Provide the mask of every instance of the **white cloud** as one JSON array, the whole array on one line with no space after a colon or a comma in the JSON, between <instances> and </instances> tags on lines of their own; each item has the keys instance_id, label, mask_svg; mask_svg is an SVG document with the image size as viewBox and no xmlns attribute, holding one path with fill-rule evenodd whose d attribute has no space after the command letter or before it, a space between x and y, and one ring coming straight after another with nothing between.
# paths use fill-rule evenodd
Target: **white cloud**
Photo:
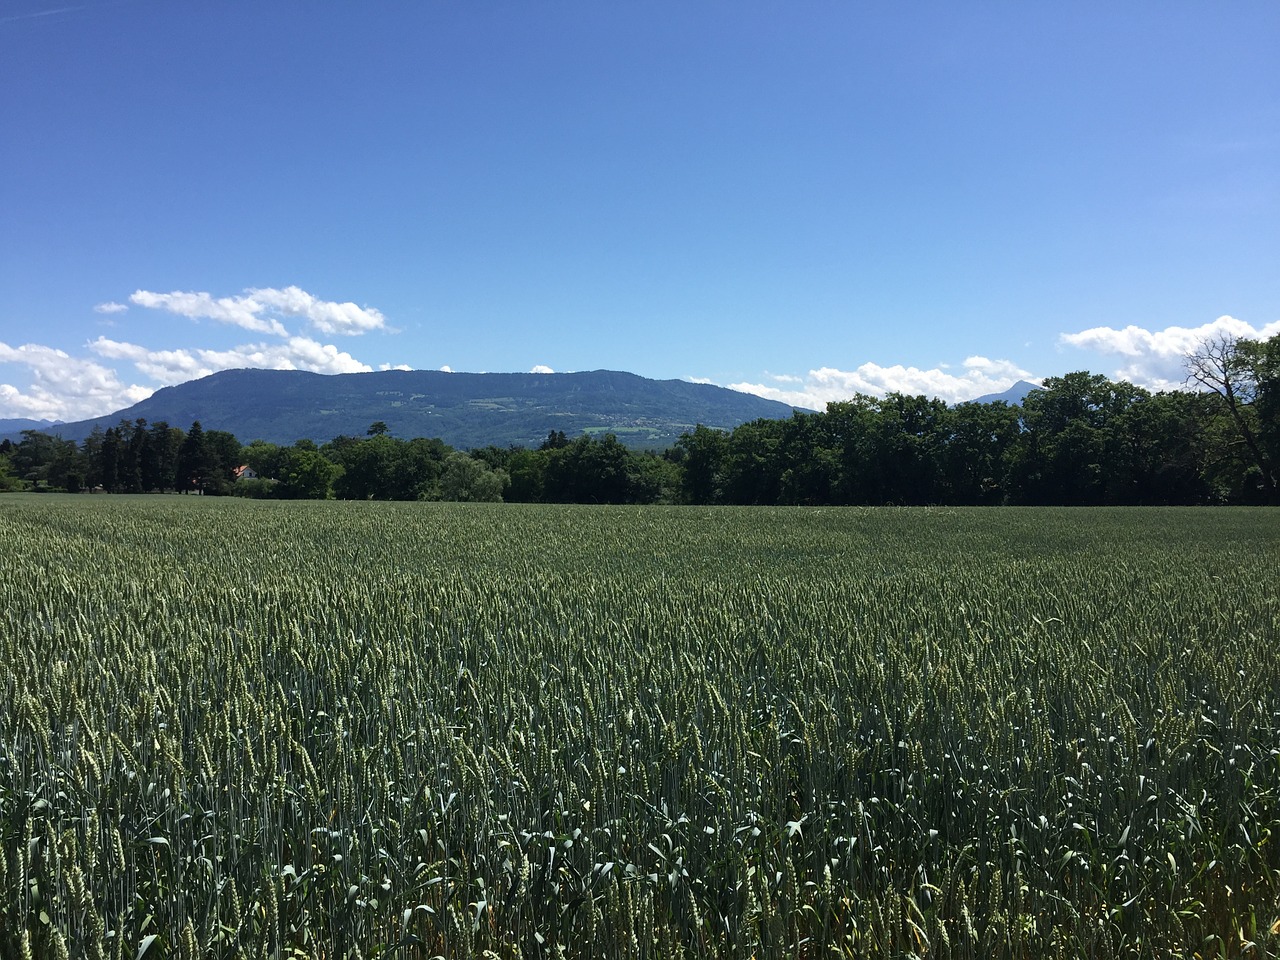
<instances>
[{"instance_id":1,"label":"white cloud","mask_svg":"<svg viewBox=\"0 0 1280 960\"><path fill-rule=\"evenodd\" d=\"M715 382L711 378L703 377L686 377L685 379L689 382L700 384L715 385Z\"/></svg>"},{"instance_id":2,"label":"white cloud","mask_svg":"<svg viewBox=\"0 0 1280 960\"><path fill-rule=\"evenodd\" d=\"M229 297L214 299L208 292L188 292L176 291L164 294L139 289L131 295L130 301L140 306L161 310L194 319L206 318L240 327L254 332L269 333L283 337L289 334L278 320L260 316L265 306L247 297Z\"/></svg>"},{"instance_id":3,"label":"white cloud","mask_svg":"<svg viewBox=\"0 0 1280 960\"><path fill-rule=\"evenodd\" d=\"M257 288L246 290L243 296L215 298L206 292L174 291L166 294L137 289L129 299L135 304L195 319L210 319L256 332L272 334L283 338L290 335L277 316L302 318L323 333L357 335L370 330L385 329L386 319L377 309L360 307L350 302L341 303L321 300L295 286L283 288Z\"/></svg>"},{"instance_id":4,"label":"white cloud","mask_svg":"<svg viewBox=\"0 0 1280 960\"><path fill-rule=\"evenodd\" d=\"M414 368L406 364L398 364L394 365L389 363L383 363L379 365L379 370L384 371L394 370L403 371L410 371Z\"/></svg>"},{"instance_id":5,"label":"white cloud","mask_svg":"<svg viewBox=\"0 0 1280 960\"><path fill-rule=\"evenodd\" d=\"M362 308L351 302L340 303L320 300L296 286L290 286L283 289L265 288L247 290L251 298L288 316L304 318L323 333L336 334L359 335L371 330L386 329L386 320L382 313L375 308Z\"/></svg>"},{"instance_id":6,"label":"white cloud","mask_svg":"<svg viewBox=\"0 0 1280 960\"><path fill-rule=\"evenodd\" d=\"M292 337L282 343L240 345L227 350L198 349L153 350L134 344L101 337L89 344L91 350L101 356L131 362L142 373L163 384L173 384L205 376L223 369L246 368L305 370L320 373L370 372L372 368L332 345L320 343L305 337Z\"/></svg>"},{"instance_id":7,"label":"white cloud","mask_svg":"<svg viewBox=\"0 0 1280 960\"><path fill-rule=\"evenodd\" d=\"M452 368L448 365L444 365L439 368L440 372L450 373L454 372Z\"/></svg>"},{"instance_id":8,"label":"white cloud","mask_svg":"<svg viewBox=\"0 0 1280 960\"><path fill-rule=\"evenodd\" d=\"M530 373L543 374L550 374L555 372L550 366L539 364L533 367L530 371Z\"/></svg>"},{"instance_id":9,"label":"white cloud","mask_svg":"<svg viewBox=\"0 0 1280 960\"><path fill-rule=\"evenodd\" d=\"M71 421L99 415L129 406L149 396L153 391L149 387L122 384L114 370L88 359L74 358L61 350L29 343L15 348L0 341L0 363L21 364L31 371L31 384L25 391L11 384L0 383L0 416Z\"/></svg>"},{"instance_id":10,"label":"white cloud","mask_svg":"<svg viewBox=\"0 0 1280 960\"><path fill-rule=\"evenodd\" d=\"M157 349L101 337L87 345L98 358L126 362L156 384L176 384L230 368L296 369L328 374L371 371L371 367L335 346L302 335L291 335L280 318L299 318L325 333L357 334L386 327L385 317L375 309L321 300L295 286L283 288L254 288L238 296L216 298L206 292L173 291L167 294L138 289L128 299L136 305L194 319L208 319L280 338L280 342L245 344L222 350L197 348ZM25 382L0 383L0 416L19 416L46 419L77 420L112 413L150 396L154 386L124 385L115 369L88 357L75 357L55 348L30 343L16 348L0 342L0 363L20 364L30 371ZM128 305L109 301L94 305L98 314L113 315L128 311ZM384 369L411 369L403 365L383 364Z\"/></svg>"},{"instance_id":11,"label":"white cloud","mask_svg":"<svg viewBox=\"0 0 1280 960\"><path fill-rule=\"evenodd\" d=\"M1184 377L1183 360L1207 339L1220 336L1237 338L1266 339L1280 332L1280 320L1259 328L1230 316L1222 316L1198 327L1169 326L1155 331L1131 324L1121 329L1102 326L1060 335L1059 340L1061 344L1107 356L1124 358L1120 367L1112 372L1114 376L1153 390L1166 390L1181 387Z\"/></svg>"},{"instance_id":12,"label":"white cloud","mask_svg":"<svg viewBox=\"0 0 1280 960\"><path fill-rule=\"evenodd\" d=\"M1003 391L1020 379L1033 379L1030 373L1008 360L993 360L980 356L971 356L964 361L962 372L954 373L940 366L928 369L900 365L882 366L873 362L864 363L851 372L829 367L810 370L805 378L770 375L773 380L796 385L792 389L747 382L729 384L729 388L809 409L824 410L829 402L847 400L858 394L882 396L890 392L937 397L951 403L966 401L981 395Z\"/></svg>"}]
</instances>

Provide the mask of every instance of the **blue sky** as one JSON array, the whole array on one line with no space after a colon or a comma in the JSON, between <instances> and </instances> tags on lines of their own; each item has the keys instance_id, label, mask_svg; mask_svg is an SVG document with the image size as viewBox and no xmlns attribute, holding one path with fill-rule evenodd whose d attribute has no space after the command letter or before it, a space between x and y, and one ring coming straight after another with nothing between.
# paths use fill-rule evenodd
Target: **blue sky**
<instances>
[{"instance_id":1,"label":"blue sky","mask_svg":"<svg viewBox=\"0 0 1280 960\"><path fill-rule=\"evenodd\" d=\"M894 389L961 400L1028 379L1087 369L1161 388L1180 382L1179 356L1210 332L1269 337L1280 322L1280 3L1028 3L602 2L166 3L159 0L7 0L0 8L0 416L75 419L120 409L160 386L234 366L278 366L334 372L397 366L477 371L622 369L657 378L704 379L805 405Z\"/></svg>"}]
</instances>

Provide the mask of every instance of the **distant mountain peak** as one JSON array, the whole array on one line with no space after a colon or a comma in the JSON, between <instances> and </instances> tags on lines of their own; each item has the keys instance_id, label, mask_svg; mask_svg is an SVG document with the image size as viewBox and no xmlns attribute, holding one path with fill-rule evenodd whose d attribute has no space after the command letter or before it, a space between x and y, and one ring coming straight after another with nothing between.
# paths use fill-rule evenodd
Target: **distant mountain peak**
<instances>
[{"instance_id":1,"label":"distant mountain peak","mask_svg":"<svg viewBox=\"0 0 1280 960\"><path fill-rule=\"evenodd\" d=\"M1020 405L1027 395L1043 388L1036 384L1020 379L1016 383L1006 390L998 393L987 394L967 402L979 403L1004 402L1013 405Z\"/></svg>"}]
</instances>

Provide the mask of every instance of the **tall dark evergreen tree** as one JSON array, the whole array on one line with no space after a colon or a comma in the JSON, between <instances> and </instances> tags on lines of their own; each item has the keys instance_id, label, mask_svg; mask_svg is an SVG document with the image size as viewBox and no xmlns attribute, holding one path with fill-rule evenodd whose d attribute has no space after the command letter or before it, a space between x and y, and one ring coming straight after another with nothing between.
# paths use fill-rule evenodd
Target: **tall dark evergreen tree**
<instances>
[{"instance_id":1,"label":"tall dark evergreen tree","mask_svg":"<svg viewBox=\"0 0 1280 960\"><path fill-rule=\"evenodd\" d=\"M120 486L119 479L119 467L121 451L120 431L113 427L107 429L104 434L100 450L100 459L98 471L98 481L107 492L117 492Z\"/></svg>"},{"instance_id":2,"label":"tall dark evergreen tree","mask_svg":"<svg viewBox=\"0 0 1280 960\"><path fill-rule=\"evenodd\" d=\"M144 465L143 479L148 489L162 490L173 488L174 479L179 451L185 438L185 434L180 428L172 427L164 421L158 421L151 424L149 431L148 451L150 459ZM149 469L154 469L154 474L148 474Z\"/></svg>"},{"instance_id":3,"label":"tall dark evergreen tree","mask_svg":"<svg viewBox=\"0 0 1280 960\"><path fill-rule=\"evenodd\" d=\"M194 491L201 492L213 469L213 459L207 443L203 429L199 421L194 421L179 450L175 467L174 488L183 493Z\"/></svg>"}]
</instances>

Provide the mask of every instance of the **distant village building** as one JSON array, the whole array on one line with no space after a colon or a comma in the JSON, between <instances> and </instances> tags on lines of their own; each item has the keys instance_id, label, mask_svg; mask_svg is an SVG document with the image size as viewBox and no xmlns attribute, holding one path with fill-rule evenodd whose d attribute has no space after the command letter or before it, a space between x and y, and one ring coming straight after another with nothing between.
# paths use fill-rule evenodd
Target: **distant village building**
<instances>
[{"instance_id":1,"label":"distant village building","mask_svg":"<svg viewBox=\"0 0 1280 960\"><path fill-rule=\"evenodd\" d=\"M233 471L233 475L235 480L246 479L257 479L258 475L254 469L247 465L242 465L237 467Z\"/></svg>"}]
</instances>

